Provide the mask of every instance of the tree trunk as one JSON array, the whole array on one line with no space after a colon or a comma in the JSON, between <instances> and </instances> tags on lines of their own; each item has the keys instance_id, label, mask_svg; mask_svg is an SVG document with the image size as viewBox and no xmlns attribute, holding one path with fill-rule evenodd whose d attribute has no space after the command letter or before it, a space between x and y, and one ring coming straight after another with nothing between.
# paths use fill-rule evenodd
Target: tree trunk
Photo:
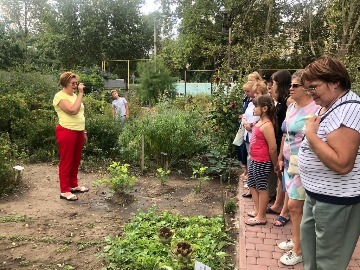
<instances>
[{"instance_id":1,"label":"tree trunk","mask_svg":"<svg viewBox=\"0 0 360 270\"><path fill-rule=\"evenodd\" d=\"M358 0L343 0L342 3L342 27L343 31L341 41L340 47L338 53L338 57L342 58L346 55L351 47L352 47L358 32L360 24L360 17L358 17L355 24L353 29L351 29L351 25L353 20L356 19L354 15L355 15L356 1ZM348 8L347 9L346 4L349 4Z\"/></svg>"},{"instance_id":2,"label":"tree trunk","mask_svg":"<svg viewBox=\"0 0 360 270\"><path fill-rule=\"evenodd\" d=\"M309 42L311 51L314 56L316 55L313 43L312 36L312 13L313 7L312 0L310 0L309 5L309 14L308 12L309 16Z\"/></svg>"},{"instance_id":3,"label":"tree trunk","mask_svg":"<svg viewBox=\"0 0 360 270\"><path fill-rule=\"evenodd\" d=\"M271 21L271 17L274 4L274 2L273 0L269 0L269 6L268 10L266 23L265 27L264 40L263 49L263 53L265 54L267 53L268 45L268 38L270 30Z\"/></svg>"}]
</instances>

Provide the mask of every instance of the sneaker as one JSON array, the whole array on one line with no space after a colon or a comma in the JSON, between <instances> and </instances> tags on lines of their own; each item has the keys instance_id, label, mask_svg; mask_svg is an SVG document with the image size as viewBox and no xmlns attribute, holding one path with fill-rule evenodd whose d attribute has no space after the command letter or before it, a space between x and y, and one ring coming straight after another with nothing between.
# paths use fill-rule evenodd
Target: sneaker
<instances>
[{"instance_id":1,"label":"sneaker","mask_svg":"<svg viewBox=\"0 0 360 270\"><path fill-rule=\"evenodd\" d=\"M303 262L303 260L302 255L296 255L296 253L292 250L291 250L287 252L280 258L280 262L285 265L290 266L296 265L297 264Z\"/></svg>"},{"instance_id":2,"label":"sneaker","mask_svg":"<svg viewBox=\"0 0 360 270\"><path fill-rule=\"evenodd\" d=\"M289 240L282 242L279 244L278 245L279 248L283 250L290 250L294 247L294 243L292 239L289 239Z\"/></svg>"}]
</instances>

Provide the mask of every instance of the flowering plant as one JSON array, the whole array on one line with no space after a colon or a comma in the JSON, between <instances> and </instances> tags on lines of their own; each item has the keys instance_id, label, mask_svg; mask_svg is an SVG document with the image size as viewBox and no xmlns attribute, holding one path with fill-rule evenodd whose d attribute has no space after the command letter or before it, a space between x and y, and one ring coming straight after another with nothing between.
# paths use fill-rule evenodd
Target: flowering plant
<instances>
[{"instance_id":1,"label":"flowering plant","mask_svg":"<svg viewBox=\"0 0 360 270\"><path fill-rule=\"evenodd\" d=\"M230 83L228 79L231 75L222 68L219 68L215 70L213 78L214 84L216 85L216 89L213 93L213 97L211 109L208 118L211 122L214 133L213 137L218 143L222 144L227 142L230 147L232 141L236 133L238 126L239 120L239 116L242 112L242 108L243 92L241 86L237 83Z\"/></svg>"}]
</instances>

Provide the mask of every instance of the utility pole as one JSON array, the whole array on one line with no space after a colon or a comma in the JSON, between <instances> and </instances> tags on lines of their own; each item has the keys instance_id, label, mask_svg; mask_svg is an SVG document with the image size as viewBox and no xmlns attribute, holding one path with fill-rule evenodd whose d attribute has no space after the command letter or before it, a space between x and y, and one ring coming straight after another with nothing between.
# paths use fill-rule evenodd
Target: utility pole
<instances>
[{"instance_id":1,"label":"utility pole","mask_svg":"<svg viewBox=\"0 0 360 270\"><path fill-rule=\"evenodd\" d=\"M232 30L231 26L230 25L228 32L229 30L228 35L228 64L227 64L229 71L231 68L231 50Z\"/></svg>"},{"instance_id":2,"label":"utility pole","mask_svg":"<svg viewBox=\"0 0 360 270\"><path fill-rule=\"evenodd\" d=\"M156 25L155 21L154 23L154 58L156 58L157 50L156 44L157 40Z\"/></svg>"},{"instance_id":3,"label":"utility pole","mask_svg":"<svg viewBox=\"0 0 360 270\"><path fill-rule=\"evenodd\" d=\"M157 40L156 25L156 21L154 21L154 52L153 52L155 64L155 73L156 71L156 61L157 49L156 44Z\"/></svg>"}]
</instances>

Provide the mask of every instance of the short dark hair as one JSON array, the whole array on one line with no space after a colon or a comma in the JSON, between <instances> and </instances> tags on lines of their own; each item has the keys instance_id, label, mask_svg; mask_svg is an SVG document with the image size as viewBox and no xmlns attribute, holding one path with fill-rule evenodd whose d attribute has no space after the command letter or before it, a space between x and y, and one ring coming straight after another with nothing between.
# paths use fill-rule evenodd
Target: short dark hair
<instances>
[{"instance_id":1,"label":"short dark hair","mask_svg":"<svg viewBox=\"0 0 360 270\"><path fill-rule=\"evenodd\" d=\"M343 63L338 60L325 55L306 66L303 74L301 80L303 85L305 81L312 81L319 80L327 82L335 83L339 82L340 86L344 90L349 90L351 87L351 82L349 74L346 68Z\"/></svg>"}]
</instances>

